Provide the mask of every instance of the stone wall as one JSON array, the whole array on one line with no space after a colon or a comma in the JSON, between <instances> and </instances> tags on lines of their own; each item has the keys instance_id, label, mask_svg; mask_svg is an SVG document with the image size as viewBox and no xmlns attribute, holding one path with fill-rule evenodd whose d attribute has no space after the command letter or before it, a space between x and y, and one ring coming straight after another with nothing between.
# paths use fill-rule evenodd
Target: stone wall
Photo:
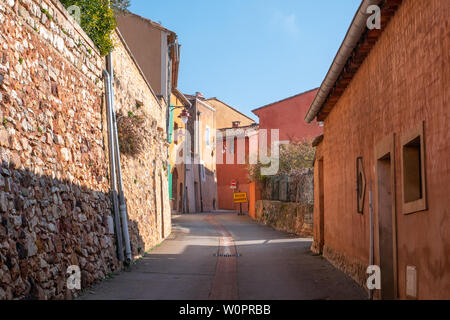
<instances>
[{"instance_id":1,"label":"stone wall","mask_svg":"<svg viewBox=\"0 0 450 320\"><path fill-rule=\"evenodd\" d=\"M145 120L144 128L146 139L142 142L144 149L142 153L136 157L127 156L122 154L121 159L125 195L128 209L130 234L133 254L135 257L142 254L158 244L171 233L171 215L168 186L167 143L165 130L166 124L166 106L163 100L159 101L152 90L145 77L136 63L126 43L118 32L114 36L115 48L113 55L113 61L115 77L115 91L116 111L120 112L127 117L129 112L136 116L141 115Z\"/></svg>"},{"instance_id":2,"label":"stone wall","mask_svg":"<svg viewBox=\"0 0 450 320\"><path fill-rule=\"evenodd\" d=\"M277 230L284 231L306 237L312 237L313 225L313 206L309 204L288 203L284 202L263 200L256 201L256 220L272 227Z\"/></svg>"},{"instance_id":3,"label":"stone wall","mask_svg":"<svg viewBox=\"0 0 450 320\"><path fill-rule=\"evenodd\" d=\"M264 181L262 191L262 198L265 200L281 201L286 202L313 204L314 202L314 168L309 168L292 172L290 175L282 175L270 177Z\"/></svg>"},{"instance_id":4,"label":"stone wall","mask_svg":"<svg viewBox=\"0 0 450 320\"><path fill-rule=\"evenodd\" d=\"M0 248L0 299L58 299L71 298L73 293L66 288L67 268L73 264L81 268L83 289L122 269L122 264L118 261L109 193L107 129L102 72L106 65L92 42L57 0L0 0ZM116 107L126 113L132 111L145 116L147 137L143 154L136 158L121 156L125 194L129 213L129 226L134 258L141 255L171 233L171 216L168 196L166 127L165 118L167 106L155 96L126 46L116 33L116 48L114 52Z\"/></svg>"},{"instance_id":5,"label":"stone wall","mask_svg":"<svg viewBox=\"0 0 450 320\"><path fill-rule=\"evenodd\" d=\"M255 208L255 219L278 230L284 231L306 237L312 237L313 233L314 192L314 170L311 168L292 173L285 176L275 176L265 180L261 185L261 196L263 200L256 201Z\"/></svg>"},{"instance_id":6,"label":"stone wall","mask_svg":"<svg viewBox=\"0 0 450 320\"><path fill-rule=\"evenodd\" d=\"M0 299L24 298L57 299L71 298L71 292L66 290L67 268L71 265L81 266L83 288L119 269L110 222L110 203L108 195L108 161L105 156L104 129L102 118L102 107L103 85L100 77L103 61L92 43L57 1L17 0L0 0L0 120L0 220Z\"/></svg>"}]
</instances>

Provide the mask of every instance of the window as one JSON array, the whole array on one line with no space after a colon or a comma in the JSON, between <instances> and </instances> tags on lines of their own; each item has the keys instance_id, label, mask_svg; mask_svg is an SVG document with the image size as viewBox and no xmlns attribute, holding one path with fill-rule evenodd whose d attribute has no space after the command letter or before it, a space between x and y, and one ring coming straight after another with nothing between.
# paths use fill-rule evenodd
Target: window
<instances>
[{"instance_id":1,"label":"window","mask_svg":"<svg viewBox=\"0 0 450 320\"><path fill-rule=\"evenodd\" d=\"M210 133L210 129L207 125L205 131L205 136L206 146L209 147L211 146Z\"/></svg>"},{"instance_id":2,"label":"window","mask_svg":"<svg viewBox=\"0 0 450 320\"><path fill-rule=\"evenodd\" d=\"M180 132L178 131L179 127L178 123L175 122L174 125L174 130L173 128L174 136L173 141L176 145L177 143L178 145L179 139Z\"/></svg>"},{"instance_id":3,"label":"window","mask_svg":"<svg viewBox=\"0 0 450 320\"><path fill-rule=\"evenodd\" d=\"M228 147L230 154L234 154L235 152L235 143L234 139L231 140L226 142L229 143L229 149Z\"/></svg>"},{"instance_id":4,"label":"window","mask_svg":"<svg viewBox=\"0 0 450 320\"><path fill-rule=\"evenodd\" d=\"M427 197L426 190L425 167L424 125L422 124L417 129L412 130L403 136L401 140L401 151L403 202L403 214L409 214L421 211L427 210Z\"/></svg>"},{"instance_id":5,"label":"window","mask_svg":"<svg viewBox=\"0 0 450 320\"><path fill-rule=\"evenodd\" d=\"M206 181L206 177L205 166L203 162L201 165L201 179L204 183Z\"/></svg>"}]
</instances>

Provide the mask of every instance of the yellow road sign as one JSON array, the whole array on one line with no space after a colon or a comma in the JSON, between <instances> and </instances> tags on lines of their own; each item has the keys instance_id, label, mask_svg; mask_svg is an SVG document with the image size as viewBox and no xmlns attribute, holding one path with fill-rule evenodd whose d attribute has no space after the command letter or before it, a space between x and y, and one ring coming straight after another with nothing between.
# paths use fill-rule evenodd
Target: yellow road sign
<instances>
[{"instance_id":1,"label":"yellow road sign","mask_svg":"<svg viewBox=\"0 0 450 320\"><path fill-rule=\"evenodd\" d=\"M234 203L247 203L248 201L247 197L247 193L234 193Z\"/></svg>"}]
</instances>

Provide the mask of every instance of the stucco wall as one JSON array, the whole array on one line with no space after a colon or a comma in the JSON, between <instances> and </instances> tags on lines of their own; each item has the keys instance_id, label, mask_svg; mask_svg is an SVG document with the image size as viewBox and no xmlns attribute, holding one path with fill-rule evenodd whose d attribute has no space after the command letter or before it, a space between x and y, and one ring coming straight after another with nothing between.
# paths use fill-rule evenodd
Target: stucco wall
<instances>
[{"instance_id":1,"label":"stucco wall","mask_svg":"<svg viewBox=\"0 0 450 320\"><path fill-rule=\"evenodd\" d=\"M162 94L162 83L161 79L162 69L162 62L161 58L162 52L162 31L154 26L143 18L133 14L117 15L117 24L120 31L134 55L155 92L158 94ZM147 39L144 41L141 39Z\"/></svg>"},{"instance_id":2,"label":"stucco wall","mask_svg":"<svg viewBox=\"0 0 450 320\"><path fill-rule=\"evenodd\" d=\"M316 89L287 99L253 111L259 118L260 130L268 130L269 147L270 145L271 134L270 129L278 129L280 140L285 141L298 141L304 139L313 139L323 133L323 128L320 127L316 121L315 121L310 124L305 123L304 119L309 108L318 90Z\"/></svg>"},{"instance_id":3,"label":"stucco wall","mask_svg":"<svg viewBox=\"0 0 450 320\"><path fill-rule=\"evenodd\" d=\"M245 143L245 154L248 158L249 150L249 138L237 137L234 140L234 156L232 153L231 155L232 147L227 144L225 133L221 133L224 135L223 141L223 145L226 149L226 153L222 153L221 150L218 150L219 157L222 157L222 164L217 164L217 173L219 205L217 208L227 210L240 210L240 204L234 204L233 193L238 191L249 194L250 191L249 186L250 181L247 167L249 163L243 164L238 164L238 145ZM238 182L238 189L235 190L231 189L231 184L232 180ZM244 203L242 206L244 211L249 211L248 204ZM235 160L231 163L227 163L227 157Z\"/></svg>"},{"instance_id":4,"label":"stucco wall","mask_svg":"<svg viewBox=\"0 0 450 320\"><path fill-rule=\"evenodd\" d=\"M150 88L143 75L130 55L126 45L116 33L114 35L115 48L113 52L113 59L115 78L115 91L116 111L120 112L126 117L130 111L137 116L142 116L145 120L144 130L146 139L141 142L144 146L143 152L137 158L121 154L121 162L123 173L123 181L129 216L129 227L133 253L135 257L143 254L159 243L171 233L171 213L169 199L167 161L168 159L165 128L166 128L166 110L167 106L159 101Z\"/></svg>"},{"instance_id":5,"label":"stucco wall","mask_svg":"<svg viewBox=\"0 0 450 320\"><path fill-rule=\"evenodd\" d=\"M445 0L432 0L424 2L405 0L397 12L325 122L325 136L322 147L324 163L325 246L349 260L369 266L369 205L367 196L363 215L357 213L356 188L356 157L363 156L368 189L374 191L375 183L375 146L385 137L395 135L395 151L396 205L398 264L398 283L400 298L406 298L406 265L416 266L418 273L418 299L450 298L450 233L448 185L450 180L450 144L449 115L450 39L448 30L449 2ZM428 210L410 215L402 214L402 195L400 150L400 137L419 124L425 120L425 138L426 186L428 194ZM378 251L377 223L375 229L376 255Z\"/></svg>"},{"instance_id":6,"label":"stucco wall","mask_svg":"<svg viewBox=\"0 0 450 320\"><path fill-rule=\"evenodd\" d=\"M217 154L215 141L216 137L216 114L215 110L208 107L201 103L198 103L198 111L201 112L199 126L199 138L201 158L204 162L205 172L205 180L203 182L197 165L195 171L195 181L200 184L201 182L201 192L203 205L203 209L205 212L212 211L218 207L217 192L216 152ZM210 145L206 146L206 128L209 128ZM197 201L200 205L200 193L198 193Z\"/></svg>"},{"instance_id":7,"label":"stucco wall","mask_svg":"<svg viewBox=\"0 0 450 320\"><path fill-rule=\"evenodd\" d=\"M240 126L247 126L251 125L255 123L255 121L251 119L234 109L228 106L224 103L216 99L209 99L205 101L214 108L216 109L217 120L216 125L216 129L232 128L234 121L241 121Z\"/></svg>"}]
</instances>

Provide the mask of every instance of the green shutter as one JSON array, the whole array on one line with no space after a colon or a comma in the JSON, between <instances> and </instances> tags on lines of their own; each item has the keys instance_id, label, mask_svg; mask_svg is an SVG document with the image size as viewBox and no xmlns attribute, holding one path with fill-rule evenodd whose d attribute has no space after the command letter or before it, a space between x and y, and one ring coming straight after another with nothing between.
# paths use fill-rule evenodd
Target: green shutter
<instances>
[{"instance_id":1,"label":"green shutter","mask_svg":"<svg viewBox=\"0 0 450 320\"><path fill-rule=\"evenodd\" d=\"M169 125L169 135L168 142L171 143L172 143L173 139L173 135L174 121L174 108L172 105L170 108Z\"/></svg>"}]
</instances>

